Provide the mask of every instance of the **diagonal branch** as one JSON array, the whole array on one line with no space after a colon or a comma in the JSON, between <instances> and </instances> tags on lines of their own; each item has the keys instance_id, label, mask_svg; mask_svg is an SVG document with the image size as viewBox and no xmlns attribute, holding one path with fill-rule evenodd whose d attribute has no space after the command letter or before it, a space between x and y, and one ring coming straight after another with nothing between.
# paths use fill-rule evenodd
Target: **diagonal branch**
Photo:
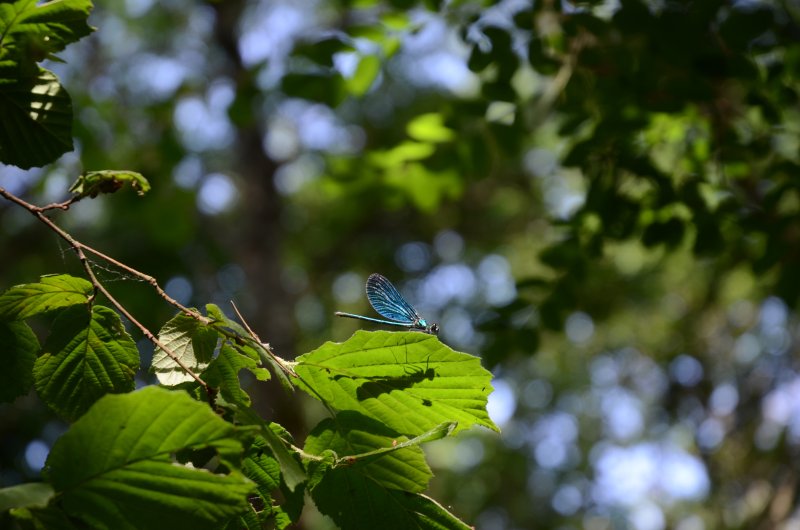
<instances>
[{"instance_id":1,"label":"diagonal branch","mask_svg":"<svg viewBox=\"0 0 800 530\"><path fill-rule=\"evenodd\" d=\"M26 209L39 220L63 239L73 248L96 292L102 293L116 309L141 331L146 338L157 347L161 349L201 386L208 394L211 401L215 395L214 390L185 364L178 356L167 347L147 328L142 324L109 292L96 276L89 261L83 251L87 251L100 257L147 281L156 288L163 297L192 317L208 321L205 317L184 307L167 295L157 284L156 280L109 257L75 239L46 216L43 212L50 209L62 207L50 205L42 208L29 203L0 187L0 196Z\"/></svg>"}]
</instances>

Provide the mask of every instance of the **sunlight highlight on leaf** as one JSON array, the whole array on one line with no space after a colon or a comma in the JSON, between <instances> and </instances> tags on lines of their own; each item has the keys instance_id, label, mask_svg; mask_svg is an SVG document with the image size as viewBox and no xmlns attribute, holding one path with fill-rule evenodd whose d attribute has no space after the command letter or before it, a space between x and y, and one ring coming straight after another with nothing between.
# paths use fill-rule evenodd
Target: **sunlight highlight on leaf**
<instances>
[{"instance_id":1,"label":"sunlight highlight on leaf","mask_svg":"<svg viewBox=\"0 0 800 530\"><path fill-rule=\"evenodd\" d=\"M219 417L204 404L195 401L182 391L173 392L157 387L148 387L134 393L108 396L102 399L80 419L54 445L47 462L52 483L68 513L96 528L112 528L121 530L190 528L195 529L219 529L230 518L247 510L247 497L255 486L238 471L242 448L240 442L234 437L235 427ZM181 451L212 448L228 468L224 473L213 472L176 461L174 456Z\"/></svg>"},{"instance_id":2,"label":"sunlight highlight on leaf","mask_svg":"<svg viewBox=\"0 0 800 530\"><path fill-rule=\"evenodd\" d=\"M482 367L479 358L452 350L433 336L414 332L395 333L358 331L344 343L328 342L313 352L300 356L295 370L300 377L300 388L337 410L353 410L379 420L401 434L416 436L445 422L458 421L457 431L480 425L498 431L486 412L487 397L492 390L490 373Z\"/></svg>"}]
</instances>

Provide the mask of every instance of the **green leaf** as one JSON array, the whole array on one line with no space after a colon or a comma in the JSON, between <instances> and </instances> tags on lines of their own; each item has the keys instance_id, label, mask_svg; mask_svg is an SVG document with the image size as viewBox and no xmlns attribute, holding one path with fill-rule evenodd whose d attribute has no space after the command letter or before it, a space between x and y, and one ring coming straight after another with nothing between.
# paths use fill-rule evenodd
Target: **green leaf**
<instances>
[{"instance_id":1,"label":"green leaf","mask_svg":"<svg viewBox=\"0 0 800 530\"><path fill-rule=\"evenodd\" d=\"M443 116L439 113L428 113L417 116L407 124L407 134L415 140L423 142L447 142L451 141L455 138L455 134L453 130L445 126L443 122Z\"/></svg>"},{"instance_id":2,"label":"green leaf","mask_svg":"<svg viewBox=\"0 0 800 530\"><path fill-rule=\"evenodd\" d=\"M264 426L260 431L270 449L280 464L284 481L292 491L306 479L303 469L295 458L296 452L289 450L282 439L268 426Z\"/></svg>"},{"instance_id":3,"label":"green leaf","mask_svg":"<svg viewBox=\"0 0 800 530\"><path fill-rule=\"evenodd\" d=\"M232 341L231 346L244 355L252 359L260 361L260 366L271 366L278 379L286 390L293 390L294 388L283 369L273 357L267 352L265 347L254 339L249 334L241 325L227 317L221 309L214 304L206 304L207 315L215 321L211 323L211 327L218 329L222 332L233 332L241 338L241 341Z\"/></svg>"},{"instance_id":4,"label":"green leaf","mask_svg":"<svg viewBox=\"0 0 800 530\"><path fill-rule=\"evenodd\" d=\"M74 525L73 523L61 509L49 506L42 508L18 508L10 510L12 515L20 524L20 527L24 529L45 530L83 530Z\"/></svg>"},{"instance_id":5,"label":"green leaf","mask_svg":"<svg viewBox=\"0 0 800 530\"><path fill-rule=\"evenodd\" d=\"M311 491L311 495L320 512L330 517L342 530L373 528L384 530L430 529L434 530L467 530L471 528L429 498L421 495L385 488L379 485L353 468L340 467L328 471L321 480Z\"/></svg>"},{"instance_id":6,"label":"green leaf","mask_svg":"<svg viewBox=\"0 0 800 530\"><path fill-rule=\"evenodd\" d=\"M386 27L394 31L403 31L409 28L411 21L409 13L402 11L388 11L380 16L381 23Z\"/></svg>"},{"instance_id":7,"label":"green leaf","mask_svg":"<svg viewBox=\"0 0 800 530\"><path fill-rule=\"evenodd\" d=\"M463 179L456 170L448 170L437 172L433 171L421 163L410 162L387 172L385 180L387 184L395 187L405 193L410 201L416 208L425 213L432 214L438 210L441 203L445 198L456 198L462 193Z\"/></svg>"},{"instance_id":8,"label":"green leaf","mask_svg":"<svg viewBox=\"0 0 800 530\"><path fill-rule=\"evenodd\" d=\"M158 334L159 341L180 359L182 363L196 374L202 373L208 366L211 361L218 338L217 332L195 319L180 312L164 325ZM184 369L163 350L159 348L154 353L152 363L153 369L160 383L169 386L173 386L195 380Z\"/></svg>"},{"instance_id":9,"label":"green leaf","mask_svg":"<svg viewBox=\"0 0 800 530\"><path fill-rule=\"evenodd\" d=\"M371 154L371 162L379 167L386 168L391 168L403 165L410 161L421 160L428 158L435 153L436 147L430 143L411 142L407 141L402 143L391 149L386 151L376 151Z\"/></svg>"},{"instance_id":10,"label":"green leaf","mask_svg":"<svg viewBox=\"0 0 800 530\"><path fill-rule=\"evenodd\" d=\"M414 515L421 528L429 528L439 530L449 529L452 530L471 530L474 528L466 524L448 511L436 501L425 495L413 494L401 492L391 492L393 499L401 506Z\"/></svg>"},{"instance_id":11,"label":"green leaf","mask_svg":"<svg viewBox=\"0 0 800 530\"><path fill-rule=\"evenodd\" d=\"M334 451L338 458L351 463L363 474L385 487L415 492L421 492L425 490L430 479L433 475L426 462L424 453L418 445L403 445L408 439L371 418L353 411L344 411L336 416L322 421L312 431L307 438L304 450L309 453L319 455L328 450Z\"/></svg>"},{"instance_id":12,"label":"green leaf","mask_svg":"<svg viewBox=\"0 0 800 530\"><path fill-rule=\"evenodd\" d=\"M62 312L54 322L51 333L44 345L44 352L36 361L33 372L37 391L42 399L53 409L63 416L70 419L80 416L96 401L105 394L131 391L135 388L134 375L139 366L139 356L135 343L125 330L119 316L112 309L95 305L90 312L84 307L73 307Z\"/></svg>"},{"instance_id":13,"label":"green leaf","mask_svg":"<svg viewBox=\"0 0 800 530\"><path fill-rule=\"evenodd\" d=\"M0 373L0 402L10 402L22 395L27 394L33 383L33 369L40 347L37 337L25 322L0 322L0 362L2 366Z\"/></svg>"},{"instance_id":14,"label":"green leaf","mask_svg":"<svg viewBox=\"0 0 800 530\"><path fill-rule=\"evenodd\" d=\"M352 77L346 80L346 85L348 92L357 97L363 96L372 86L380 71L381 67L381 62L378 56L372 55L368 55L361 58Z\"/></svg>"},{"instance_id":15,"label":"green leaf","mask_svg":"<svg viewBox=\"0 0 800 530\"><path fill-rule=\"evenodd\" d=\"M240 403L246 406L250 406L250 397L241 387L238 375L240 370L246 369L253 373L258 380L265 381L269 379L269 371L258 367L258 362L236 350L226 340L220 349L219 355L211 362L203 374L203 379L215 388L219 388L222 396L226 401Z\"/></svg>"},{"instance_id":16,"label":"green leaf","mask_svg":"<svg viewBox=\"0 0 800 530\"><path fill-rule=\"evenodd\" d=\"M295 457L297 453L289 449L286 442L273 429L273 425L268 424L249 408L239 408L239 419L243 424L255 425L259 427L261 436L273 455L280 465L283 480L290 490L294 491L298 486L306 480L306 475L301 465Z\"/></svg>"},{"instance_id":17,"label":"green leaf","mask_svg":"<svg viewBox=\"0 0 800 530\"><path fill-rule=\"evenodd\" d=\"M150 530L183 528L214 529L222 527L227 520L248 510L247 496L254 490L254 485L237 470L242 448L235 436L235 427L218 416L206 405L193 400L184 392L148 387L129 394L104 396L55 443L47 460L49 477L67 513L81 519L94 528L129 530L146 528ZM180 464L173 458L180 450L214 449L229 471L221 474Z\"/></svg>"},{"instance_id":18,"label":"green leaf","mask_svg":"<svg viewBox=\"0 0 800 530\"><path fill-rule=\"evenodd\" d=\"M256 483L259 497L263 503L264 509L258 512L253 512L260 524L274 518L275 527L283 528L292 522L287 513L279 506L273 503L272 492L278 490L281 486L281 467L277 460L271 456L269 445L263 437L257 436L247 452L247 455L243 462L242 468L244 475ZM296 492L302 497L304 489L300 488ZM248 517L246 523L252 526L252 517ZM284 497L289 498L294 494L290 493ZM253 527L261 529L262 525Z\"/></svg>"},{"instance_id":19,"label":"green leaf","mask_svg":"<svg viewBox=\"0 0 800 530\"><path fill-rule=\"evenodd\" d=\"M39 283L23 284L12 287L0 296L0 319L11 320L26 319L36 315L79 304L86 304L93 291L91 283L83 279L67 275L42 276Z\"/></svg>"},{"instance_id":20,"label":"green leaf","mask_svg":"<svg viewBox=\"0 0 800 530\"><path fill-rule=\"evenodd\" d=\"M264 495L270 495L272 491L279 487L281 475L280 466L277 460L270 455L269 445L263 437L259 436L254 441L248 451L242 466L243 472L247 477L255 482L260 493Z\"/></svg>"},{"instance_id":21,"label":"green leaf","mask_svg":"<svg viewBox=\"0 0 800 530\"><path fill-rule=\"evenodd\" d=\"M458 421L457 431L478 424L498 431L486 412L486 401L491 390L491 374L481 366L479 358L452 350L433 336L415 332L373 332L359 331L343 343L328 342L316 350L298 357L295 369L299 377L298 386L338 411L353 410L374 418L401 434L416 436L447 422Z\"/></svg>"},{"instance_id":22,"label":"green leaf","mask_svg":"<svg viewBox=\"0 0 800 530\"><path fill-rule=\"evenodd\" d=\"M67 45L88 35L94 30L86 22L93 6L91 0L55 0L41 4L34 0L21 0L16 2L0 4L0 50L11 51L10 56L29 51L30 46L22 46L32 39L44 48L40 60L52 53L63 50Z\"/></svg>"},{"instance_id":23,"label":"green leaf","mask_svg":"<svg viewBox=\"0 0 800 530\"><path fill-rule=\"evenodd\" d=\"M45 507L54 493L52 486L45 483L38 482L22 484L0 489L0 513L1 513L13 508L28 507Z\"/></svg>"},{"instance_id":24,"label":"green leaf","mask_svg":"<svg viewBox=\"0 0 800 530\"><path fill-rule=\"evenodd\" d=\"M334 73L329 75L320 73L291 73L284 76L281 81L281 88L288 95L322 103L335 108L346 97L345 83L340 74Z\"/></svg>"},{"instance_id":25,"label":"green leaf","mask_svg":"<svg viewBox=\"0 0 800 530\"><path fill-rule=\"evenodd\" d=\"M84 197L88 196L93 198L102 193L106 194L116 192L126 183L130 183L131 187L136 190L138 195L142 196L150 190L150 185L147 179L139 173L130 171L106 170L100 171L89 171L79 176L69 189L69 191L80 197Z\"/></svg>"},{"instance_id":26,"label":"green leaf","mask_svg":"<svg viewBox=\"0 0 800 530\"><path fill-rule=\"evenodd\" d=\"M22 77L15 73L10 73L8 68L1 68L0 73L0 152L0 162L15 165L24 169L43 166L54 161L63 154L73 149L72 138L72 109L70 96L53 73L41 68L32 74Z\"/></svg>"}]
</instances>

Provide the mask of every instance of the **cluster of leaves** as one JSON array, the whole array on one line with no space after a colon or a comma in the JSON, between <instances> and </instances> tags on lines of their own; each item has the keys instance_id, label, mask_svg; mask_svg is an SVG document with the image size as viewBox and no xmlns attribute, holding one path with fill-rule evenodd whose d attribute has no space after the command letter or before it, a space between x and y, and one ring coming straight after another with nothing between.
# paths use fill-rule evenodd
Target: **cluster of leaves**
<instances>
[{"instance_id":1,"label":"cluster of leaves","mask_svg":"<svg viewBox=\"0 0 800 530\"><path fill-rule=\"evenodd\" d=\"M176 315L159 333L160 343L174 354L156 351L153 368L163 386L183 386L174 392L153 386L134 392L134 374L139 365L138 351L116 312L95 302L91 283L79 278L62 275L43 277L40 282L12 287L0 297L0 335L4 343L3 401L10 401L35 387L40 398L64 418L78 421L56 442L46 463L45 482L0 489L0 507L35 528L73 528L81 522L100 527L129 528L167 528L189 524L192 528L259 528L269 520L281 529L297 519L307 490L320 511L330 516L341 528L366 528L394 524L394 528L467 528L455 517L422 493L432 475L419 445L479 424L496 430L485 411L491 376L475 357L451 350L432 336L419 333L358 332L345 343L328 343L275 371L287 385L296 386L323 402L332 415L314 428L301 450L282 427L262 421L249 407L251 401L237 379L242 368L263 380L271 375L264 365L278 366L271 352L211 304L205 317L194 312ZM50 333L42 347L25 320L42 314L53 317ZM204 394L186 371L186 366L209 384L213 409L203 402Z\"/></svg>"},{"instance_id":2,"label":"cluster of leaves","mask_svg":"<svg viewBox=\"0 0 800 530\"><path fill-rule=\"evenodd\" d=\"M35 282L12 287L0 295L0 339L4 369L0 377L0 400L10 402L34 388L40 399L72 426L54 443L43 473L44 481L0 489L0 513L29 528L260 528L267 523L283 529L299 518L307 491L319 509L343 528L468 528L465 524L423 493L432 475L419 445L478 425L496 430L485 409L491 377L476 357L454 351L432 336L420 333L358 332L344 343L327 343L291 362L284 361L212 303L204 313L185 308L160 329L152 366L161 385L135 390L140 361L138 349L116 310L99 303L101 283L67 275L50 275ZM25 168L44 165L71 149L71 103L56 77L37 64L92 31L85 21L92 6L88 0L58 0L37 6L36 0L0 1L0 112L5 118L0 126L0 161ZM250 409L250 398L238 379L241 370L249 370L259 381L277 376L289 392L298 387L320 401L331 415L314 428L301 449L282 426L264 421ZM136 172L94 171L82 175L70 190L76 195L61 208L79 199L114 192L127 181L141 194L150 188L146 180ZM51 323L43 344L26 321L32 318ZM39 216L42 208L28 208Z\"/></svg>"},{"instance_id":3,"label":"cluster of leaves","mask_svg":"<svg viewBox=\"0 0 800 530\"><path fill-rule=\"evenodd\" d=\"M555 282L533 277L524 283L539 289L544 326L560 330L567 315L578 306L593 261L602 258L609 245L635 239L647 248L673 249L687 244L698 257L716 257L722 271L746 263L756 275L769 274L780 293L791 306L799 302L800 288L796 273L797 255L791 250L800 218L792 182L800 167L794 147L797 143L795 106L800 89L794 74L800 64L796 46L797 22L780 4L750 4L669 2L656 9L643 0L627 0L609 18L587 8L568 13L542 2L515 15L516 28L491 28L489 35L493 49L501 48L501 54L470 63L479 70L491 65L503 73L502 58L512 53L507 44L513 32L533 32L527 53L530 66L543 76L565 71L570 76L555 107L560 116L559 136L571 139L561 164L583 169L587 199L565 224L564 238L542 251L539 258L557 274ZM775 138L775 130L787 131ZM552 24L556 13L560 24ZM472 57L481 56L477 47Z\"/></svg>"}]
</instances>

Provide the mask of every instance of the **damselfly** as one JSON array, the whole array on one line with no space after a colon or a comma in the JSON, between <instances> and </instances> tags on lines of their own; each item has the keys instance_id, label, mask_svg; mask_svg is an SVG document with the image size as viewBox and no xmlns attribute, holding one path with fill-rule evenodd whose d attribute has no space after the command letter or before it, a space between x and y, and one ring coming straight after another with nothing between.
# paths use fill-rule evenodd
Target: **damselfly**
<instances>
[{"instance_id":1,"label":"damselfly","mask_svg":"<svg viewBox=\"0 0 800 530\"><path fill-rule=\"evenodd\" d=\"M342 312L334 313L338 316L403 327L423 331L430 334L436 335L439 330L438 324L428 324L402 296L389 280L377 273L373 273L369 277L366 284L366 293L369 301L374 310L388 320L380 319Z\"/></svg>"}]
</instances>

